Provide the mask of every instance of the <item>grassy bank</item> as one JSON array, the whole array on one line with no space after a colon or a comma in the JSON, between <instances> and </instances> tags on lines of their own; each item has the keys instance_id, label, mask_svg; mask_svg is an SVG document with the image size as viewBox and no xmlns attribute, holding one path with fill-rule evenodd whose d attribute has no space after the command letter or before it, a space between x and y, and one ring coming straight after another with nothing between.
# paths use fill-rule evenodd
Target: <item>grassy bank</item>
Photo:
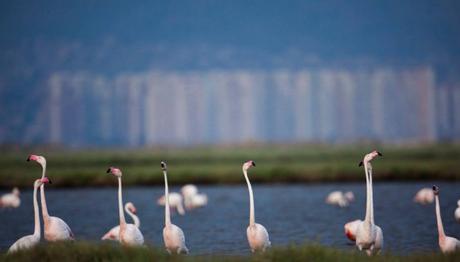
<instances>
[{"instance_id":1,"label":"grassy bank","mask_svg":"<svg viewBox=\"0 0 460 262\"><path fill-rule=\"evenodd\" d=\"M210 255L200 256L171 256L161 249L149 247L135 248L131 248L121 247L115 244L97 244L85 242L78 242L76 243L61 243L42 245L30 250L24 251L9 255L4 254L0 256L0 261L80 261L176 261L252 261L256 262L269 261L383 261L456 261L460 261L460 252L449 255L443 255L439 253L425 253L406 255L397 255L385 254L373 257L368 257L364 254L357 251L346 251L324 247L315 244L311 245L282 247L269 250L267 253L261 254L242 256Z\"/></svg>"},{"instance_id":2,"label":"grassy bank","mask_svg":"<svg viewBox=\"0 0 460 262\"><path fill-rule=\"evenodd\" d=\"M171 183L242 183L241 164L248 159L256 160L257 166L250 174L253 182L315 182L363 180L362 168L357 165L366 153L377 147L373 146L290 145L286 146L209 147L181 149L101 150L82 150L76 151L49 149L5 150L0 159L0 186L12 186L16 185L29 187L32 183L32 179L39 176L41 171L37 164L25 162L29 153L43 154L48 159L47 174L57 186L88 186L115 185L113 180L105 172L108 166L119 166L124 171L124 185L142 185L163 184L163 178L159 166L160 160L167 160L170 172ZM431 145L429 146L397 147L378 147L383 154L382 158L374 162L374 175L377 180L412 180L431 179L454 180L460 179L460 145Z\"/></svg>"}]
</instances>

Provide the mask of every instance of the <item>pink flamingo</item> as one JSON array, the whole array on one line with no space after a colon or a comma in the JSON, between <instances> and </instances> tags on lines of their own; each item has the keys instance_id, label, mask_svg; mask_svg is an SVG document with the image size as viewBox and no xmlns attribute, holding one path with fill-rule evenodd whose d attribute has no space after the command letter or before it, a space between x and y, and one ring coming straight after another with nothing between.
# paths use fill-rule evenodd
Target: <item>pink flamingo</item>
<instances>
[{"instance_id":1,"label":"pink flamingo","mask_svg":"<svg viewBox=\"0 0 460 262\"><path fill-rule=\"evenodd\" d=\"M70 228L61 218L49 215L45 196L44 187L43 183L40 188L41 198L42 213L44 224L44 235L46 240L49 241L74 240L74 235ZM44 178L46 173L46 159L42 156L30 155L26 161L34 161L40 164L42 168L42 178Z\"/></svg>"},{"instance_id":2,"label":"pink flamingo","mask_svg":"<svg viewBox=\"0 0 460 262\"><path fill-rule=\"evenodd\" d=\"M372 167L371 162L374 158L378 156L383 156L379 151L373 151L365 156L363 160L359 165L360 166L364 165L366 176L367 193L366 206L366 215L364 221L358 224L356 231L356 246L361 250L366 250L367 254L371 255L374 253L379 253L383 247L383 232L379 226L375 225L374 221L373 202Z\"/></svg>"},{"instance_id":3,"label":"pink flamingo","mask_svg":"<svg viewBox=\"0 0 460 262\"><path fill-rule=\"evenodd\" d=\"M246 180L249 192L250 204L250 212L249 225L247 229L247 236L250 248L252 252L261 251L263 252L272 245L269 239L269 235L265 227L261 224L255 223L254 201L252 187L248 178L247 171L250 168L254 166L255 168L255 164L253 160L245 162L242 168L244 176Z\"/></svg>"},{"instance_id":4,"label":"pink flamingo","mask_svg":"<svg viewBox=\"0 0 460 262\"><path fill-rule=\"evenodd\" d=\"M111 174L118 178L118 195L119 217L120 221L119 230L119 238L120 242L124 245L132 246L141 245L145 242L142 234L138 227L133 224L127 224L125 218L123 210L122 189L122 180L121 182L122 173L120 169L115 167L111 167L107 169L107 173Z\"/></svg>"},{"instance_id":5,"label":"pink flamingo","mask_svg":"<svg viewBox=\"0 0 460 262\"><path fill-rule=\"evenodd\" d=\"M31 235L25 236L16 241L13 245L9 248L8 253L12 253L21 250L30 248L36 245L40 242L41 232L38 203L37 198L37 190L42 184L50 182L47 177L43 177L45 178L37 179L34 183L33 199L34 215L34 233Z\"/></svg>"},{"instance_id":6,"label":"pink flamingo","mask_svg":"<svg viewBox=\"0 0 460 262\"><path fill-rule=\"evenodd\" d=\"M165 208L165 226L163 230L163 237L166 250L170 253L176 253L178 254L183 253L187 254L189 251L185 244L185 237L183 232L181 228L171 223L170 213L169 198L169 194L167 176L167 167L166 163L162 161L161 163L161 167L163 171L164 176L165 188L165 201L166 199Z\"/></svg>"}]
</instances>

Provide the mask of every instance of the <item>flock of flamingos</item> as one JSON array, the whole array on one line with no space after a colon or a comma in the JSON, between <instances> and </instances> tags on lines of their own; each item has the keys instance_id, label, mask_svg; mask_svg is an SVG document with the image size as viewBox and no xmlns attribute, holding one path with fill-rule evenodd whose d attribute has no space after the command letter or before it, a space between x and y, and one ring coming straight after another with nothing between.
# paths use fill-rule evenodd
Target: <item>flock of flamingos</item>
<instances>
[{"instance_id":1,"label":"flock of flamingos","mask_svg":"<svg viewBox=\"0 0 460 262\"><path fill-rule=\"evenodd\" d=\"M40 179L35 180L34 185L33 198L35 229L33 234L20 238L10 247L8 252L12 252L33 247L40 242L41 234L41 228L37 195L38 188L40 188L41 200L41 206L44 228L44 238L48 241L74 240L74 235L68 225L61 218L49 215L45 195L45 184L52 184L46 176L46 159L42 156L30 155L27 160L39 163L42 169L42 174ZM345 235L351 240L355 242L358 249L364 251L369 255L378 254L383 248L384 241L382 229L374 222L372 171L371 161L382 154L377 150L365 155L363 161L358 164L364 167L366 178L366 211L364 220L354 220L344 225ZM126 223L125 214L123 209L122 186L122 171L115 167L111 167L106 171L118 180L118 191L119 225L113 228L101 238L119 241L123 245L134 246L143 245L144 241L143 235L139 228L140 223L138 217L132 214L136 211L133 204L129 202L125 205L125 210L134 219L134 224ZM163 230L163 237L166 250L170 253L187 254L189 250L186 245L184 233L181 228L171 222L170 207L175 207L179 213L183 212L183 207L178 206L178 198L168 192L167 167L166 162L161 162L161 168L164 174L165 194L163 198L159 200L159 204L165 204L165 224ZM249 223L246 234L251 252L264 251L271 246L268 232L264 226L255 222L254 199L252 188L248 176L248 170L256 165L254 161L248 161L243 164L242 169L248 188L250 206ZM460 250L460 240L445 235L442 222L439 200L439 189L436 185L430 189L422 189L416 196L414 200L423 203L429 203L435 200L439 245L442 252L447 253ZM327 197L326 202L330 204L336 204L340 206L346 206L353 198L353 192L342 193L336 190ZM0 205L10 201L13 205L20 205L17 198L18 190L0 198ZM206 196L197 195L196 205L204 205L207 201ZM196 195L196 187L182 190ZM456 220L460 222L460 206L455 213ZM186 205L194 205L186 201Z\"/></svg>"}]
</instances>

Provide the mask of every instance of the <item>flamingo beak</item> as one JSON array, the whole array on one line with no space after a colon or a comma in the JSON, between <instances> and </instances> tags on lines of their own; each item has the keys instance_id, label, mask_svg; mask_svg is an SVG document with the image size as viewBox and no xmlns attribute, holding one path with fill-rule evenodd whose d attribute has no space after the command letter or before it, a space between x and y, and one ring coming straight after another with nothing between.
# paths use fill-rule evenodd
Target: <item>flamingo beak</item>
<instances>
[{"instance_id":1,"label":"flamingo beak","mask_svg":"<svg viewBox=\"0 0 460 262\"><path fill-rule=\"evenodd\" d=\"M383 154L381 152L377 151L377 153L379 156L383 156Z\"/></svg>"},{"instance_id":2,"label":"flamingo beak","mask_svg":"<svg viewBox=\"0 0 460 262\"><path fill-rule=\"evenodd\" d=\"M137 209L136 208L132 208L132 212L133 214L137 214Z\"/></svg>"},{"instance_id":3,"label":"flamingo beak","mask_svg":"<svg viewBox=\"0 0 460 262\"><path fill-rule=\"evenodd\" d=\"M25 160L28 161L36 161L38 158L38 156L34 155L30 154L32 155L28 155L30 156Z\"/></svg>"},{"instance_id":4,"label":"flamingo beak","mask_svg":"<svg viewBox=\"0 0 460 262\"><path fill-rule=\"evenodd\" d=\"M254 161L251 161L252 166L254 166L255 168L256 165Z\"/></svg>"},{"instance_id":5,"label":"flamingo beak","mask_svg":"<svg viewBox=\"0 0 460 262\"><path fill-rule=\"evenodd\" d=\"M166 164L163 160L161 163L161 168L164 170L166 170Z\"/></svg>"},{"instance_id":6,"label":"flamingo beak","mask_svg":"<svg viewBox=\"0 0 460 262\"><path fill-rule=\"evenodd\" d=\"M107 173L111 173L111 168L108 168L106 172Z\"/></svg>"},{"instance_id":7,"label":"flamingo beak","mask_svg":"<svg viewBox=\"0 0 460 262\"><path fill-rule=\"evenodd\" d=\"M358 166L361 167L363 165L363 161L361 161Z\"/></svg>"}]
</instances>

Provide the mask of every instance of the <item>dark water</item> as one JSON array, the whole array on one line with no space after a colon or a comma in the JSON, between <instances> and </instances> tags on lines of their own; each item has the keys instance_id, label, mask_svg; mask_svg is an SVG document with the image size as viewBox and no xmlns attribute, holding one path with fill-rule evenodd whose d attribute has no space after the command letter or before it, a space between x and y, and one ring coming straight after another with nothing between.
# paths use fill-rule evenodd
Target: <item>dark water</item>
<instances>
[{"instance_id":1,"label":"dark water","mask_svg":"<svg viewBox=\"0 0 460 262\"><path fill-rule=\"evenodd\" d=\"M308 241L314 241L330 246L346 249L354 249L343 233L343 224L351 220L364 218L365 209L365 186L361 183L351 184L283 185L255 185L256 221L267 228L273 245L283 245ZM175 214L172 219L174 223L182 228L185 233L187 245L193 254L225 253L232 254L245 254L249 253L246 237L246 229L248 222L248 193L245 185L239 186L201 186L200 190L208 195L210 203L206 207L192 211L183 216ZM435 182L407 183L378 182L374 184L375 222L384 230L385 250L399 253L438 250L436 225L434 204L423 206L413 203L412 198L419 188L431 185ZM69 224L78 239L97 240L113 226L118 223L116 188L53 189L51 184L46 192L50 214L61 217ZM156 198L163 194L163 187L137 187L124 189L124 201L132 201L136 205L141 222L141 230L147 243L163 247L162 232L164 220L164 209L155 204ZM0 210L0 249L5 250L18 238L33 232L32 190L21 193L22 205L17 210ZM455 223L454 216L457 201L460 197L460 183L438 182L441 189L441 207L446 234L460 238L460 224ZM356 201L347 208L340 208L324 204L325 195L334 190L351 190L355 193ZM172 191L179 191L174 186Z\"/></svg>"}]
</instances>

